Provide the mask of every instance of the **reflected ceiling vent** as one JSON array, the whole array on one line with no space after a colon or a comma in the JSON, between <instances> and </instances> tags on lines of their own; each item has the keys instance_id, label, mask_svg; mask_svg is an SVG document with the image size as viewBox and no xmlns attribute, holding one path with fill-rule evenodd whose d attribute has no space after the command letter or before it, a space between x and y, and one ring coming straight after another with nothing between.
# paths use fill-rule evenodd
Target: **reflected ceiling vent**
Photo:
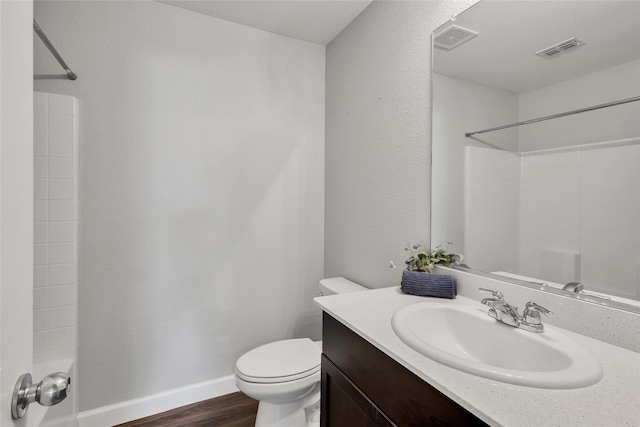
<instances>
[{"instance_id":1,"label":"reflected ceiling vent","mask_svg":"<svg viewBox=\"0 0 640 427\"><path fill-rule=\"evenodd\" d=\"M536 55L543 57L548 58L555 56L566 51L577 47L586 44L575 37L564 41L536 52Z\"/></svg>"},{"instance_id":2,"label":"reflected ceiling vent","mask_svg":"<svg viewBox=\"0 0 640 427\"><path fill-rule=\"evenodd\" d=\"M450 50L462 44L478 35L479 33L454 25L439 33L434 36L434 44L435 46L443 49Z\"/></svg>"}]
</instances>

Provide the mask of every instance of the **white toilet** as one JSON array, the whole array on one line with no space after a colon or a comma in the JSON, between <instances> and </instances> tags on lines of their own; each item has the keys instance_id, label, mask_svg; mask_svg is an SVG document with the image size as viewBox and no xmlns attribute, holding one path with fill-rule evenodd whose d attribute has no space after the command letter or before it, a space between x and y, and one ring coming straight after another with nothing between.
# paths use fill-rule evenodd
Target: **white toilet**
<instances>
[{"instance_id":1,"label":"white toilet","mask_svg":"<svg viewBox=\"0 0 640 427\"><path fill-rule=\"evenodd\" d=\"M248 396L259 401L255 427L312 427L319 426L320 418L320 381L321 341L314 342L307 338L282 340L266 344L249 351L237 360L235 378L238 389ZM319 286L321 295L364 291L368 289L342 278L321 279Z\"/></svg>"}]
</instances>

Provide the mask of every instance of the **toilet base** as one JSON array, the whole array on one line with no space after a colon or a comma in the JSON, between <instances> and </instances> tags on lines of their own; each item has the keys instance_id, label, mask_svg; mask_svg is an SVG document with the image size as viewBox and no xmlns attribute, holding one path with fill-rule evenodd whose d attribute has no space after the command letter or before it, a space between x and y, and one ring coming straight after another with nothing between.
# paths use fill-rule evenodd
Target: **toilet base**
<instances>
[{"instance_id":1,"label":"toilet base","mask_svg":"<svg viewBox=\"0 0 640 427\"><path fill-rule=\"evenodd\" d=\"M312 389L308 396L303 399L288 403L272 403L263 400L259 402L256 420L255 427L319 427L320 417L319 418L320 402L320 385L318 382Z\"/></svg>"}]
</instances>

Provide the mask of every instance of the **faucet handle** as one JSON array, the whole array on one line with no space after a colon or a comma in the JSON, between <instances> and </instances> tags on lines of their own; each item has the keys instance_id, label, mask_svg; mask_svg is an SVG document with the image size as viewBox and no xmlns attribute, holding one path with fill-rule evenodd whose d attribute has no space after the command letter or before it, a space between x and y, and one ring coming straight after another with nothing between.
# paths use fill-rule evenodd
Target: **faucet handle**
<instances>
[{"instance_id":1,"label":"faucet handle","mask_svg":"<svg viewBox=\"0 0 640 427\"><path fill-rule=\"evenodd\" d=\"M534 310L542 313L546 315L553 315L553 313L549 310L539 305L533 301L529 301L525 306L525 308L524 315L525 315L529 312Z\"/></svg>"},{"instance_id":2,"label":"faucet handle","mask_svg":"<svg viewBox=\"0 0 640 427\"><path fill-rule=\"evenodd\" d=\"M547 315L552 315L553 313L549 310L539 305L533 301L529 301L526 305L523 314L520 324L520 328L530 331L539 333L544 332L544 327L540 319L540 313Z\"/></svg>"},{"instance_id":3,"label":"faucet handle","mask_svg":"<svg viewBox=\"0 0 640 427\"><path fill-rule=\"evenodd\" d=\"M491 293L494 299L495 298L497 300L503 300L503 294L499 291L483 288L479 288L480 291L487 292Z\"/></svg>"}]
</instances>

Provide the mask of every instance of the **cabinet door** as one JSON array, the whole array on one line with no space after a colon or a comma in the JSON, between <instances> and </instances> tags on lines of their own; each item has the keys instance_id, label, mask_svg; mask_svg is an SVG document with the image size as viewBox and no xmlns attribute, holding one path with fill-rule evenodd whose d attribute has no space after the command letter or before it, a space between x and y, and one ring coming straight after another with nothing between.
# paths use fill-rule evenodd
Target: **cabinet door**
<instances>
[{"instance_id":1,"label":"cabinet door","mask_svg":"<svg viewBox=\"0 0 640 427\"><path fill-rule=\"evenodd\" d=\"M443 427L486 427L485 423L411 372L337 320L324 312L323 321L323 353L331 364L335 366L344 377L370 404L391 421L386 424L372 424L375 425L396 425L404 427L414 426ZM341 423L337 419L335 425L330 419L329 427L343 426L356 427L369 424L349 424ZM329 382L333 378L329 374Z\"/></svg>"},{"instance_id":2,"label":"cabinet door","mask_svg":"<svg viewBox=\"0 0 640 427\"><path fill-rule=\"evenodd\" d=\"M321 427L379 427L396 426L327 358L323 354L322 359L322 374Z\"/></svg>"}]
</instances>

